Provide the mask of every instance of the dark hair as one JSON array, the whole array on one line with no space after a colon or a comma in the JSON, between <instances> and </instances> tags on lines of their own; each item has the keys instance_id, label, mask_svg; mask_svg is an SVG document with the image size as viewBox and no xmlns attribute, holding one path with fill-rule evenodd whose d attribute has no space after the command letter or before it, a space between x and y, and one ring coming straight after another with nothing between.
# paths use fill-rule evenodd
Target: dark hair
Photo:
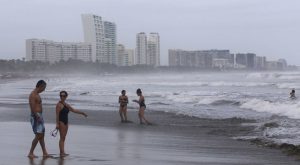
<instances>
[{"instance_id":1,"label":"dark hair","mask_svg":"<svg viewBox=\"0 0 300 165\"><path fill-rule=\"evenodd\" d=\"M121 93L125 93L127 91L123 90L122 89Z\"/></svg>"},{"instance_id":2,"label":"dark hair","mask_svg":"<svg viewBox=\"0 0 300 165\"><path fill-rule=\"evenodd\" d=\"M60 91L60 95L64 93L67 97L68 95L68 93L67 92L63 90L64 91Z\"/></svg>"},{"instance_id":3,"label":"dark hair","mask_svg":"<svg viewBox=\"0 0 300 165\"><path fill-rule=\"evenodd\" d=\"M136 91L136 93L142 93L141 89L139 87Z\"/></svg>"},{"instance_id":4,"label":"dark hair","mask_svg":"<svg viewBox=\"0 0 300 165\"><path fill-rule=\"evenodd\" d=\"M39 80L36 85L37 88L43 86L47 85L45 84L47 83L43 80Z\"/></svg>"}]
</instances>

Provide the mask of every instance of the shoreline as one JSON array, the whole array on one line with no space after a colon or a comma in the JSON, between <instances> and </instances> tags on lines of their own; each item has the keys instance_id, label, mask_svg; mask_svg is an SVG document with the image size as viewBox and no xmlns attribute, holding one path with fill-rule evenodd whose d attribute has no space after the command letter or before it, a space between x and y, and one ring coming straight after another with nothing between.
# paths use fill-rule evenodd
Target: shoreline
<instances>
[{"instance_id":1,"label":"shoreline","mask_svg":"<svg viewBox=\"0 0 300 165\"><path fill-rule=\"evenodd\" d=\"M147 156L153 159L156 151L167 150L179 152L190 159L196 159L190 162L187 158L183 161L177 160L178 162L172 160L167 156L159 155L164 159L169 160L163 163L159 159L157 164L193 164L206 163L214 165L221 164L241 164L245 165L262 164L268 164L272 165L287 164L291 165L299 163L294 156L288 156L277 149L271 149L267 147L259 147L259 145L254 145L249 141L241 141L230 138L235 135L245 135L253 128L249 126L242 126L241 123L251 121L236 119L201 119L196 117L192 117L163 112L145 110L145 117L155 125L142 125L138 124L137 111L128 110L128 119L134 123L121 123L118 111L94 111L82 110L89 115L87 118L71 113L69 114L70 130L67 137L71 144L72 131L76 132L80 126L80 131L92 128L100 131L95 138L90 138L90 143L99 143L103 140L113 144L120 143L125 146L125 150L138 145L142 151L146 152L148 147L155 145L151 148L154 152ZM28 123L26 133L33 137L29 122L29 108L22 105L14 106L11 105L7 106L1 106L0 110L2 114L0 117L0 122L17 122ZM48 124L54 127L55 115L54 105L44 105L44 117L46 125L46 137L52 128L47 126ZM136 141L130 142L130 145L118 140L111 141L110 137L104 133L108 131L117 134L128 134L133 138L139 137L140 144L135 144ZM127 159L128 164L140 164L133 160ZM86 138L86 135L79 133L80 138ZM107 151L115 147L113 146L106 146ZM140 160L148 160L142 155ZM185 153L194 153L190 157ZM117 158L114 162L122 161ZM92 145L87 142L84 143L89 146ZM156 145L156 140L160 145ZM93 159L98 159L96 155ZM114 158L117 155L112 154ZM145 140L151 138L150 141ZM277 157L275 161L274 156ZM203 159L208 157L210 159ZM107 145L106 143L101 145Z\"/></svg>"}]
</instances>

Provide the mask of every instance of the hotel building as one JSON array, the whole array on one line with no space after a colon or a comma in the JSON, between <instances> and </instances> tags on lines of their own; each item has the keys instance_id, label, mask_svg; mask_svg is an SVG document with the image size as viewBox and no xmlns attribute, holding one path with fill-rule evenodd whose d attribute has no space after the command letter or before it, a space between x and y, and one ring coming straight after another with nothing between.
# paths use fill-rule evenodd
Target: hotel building
<instances>
[{"instance_id":1,"label":"hotel building","mask_svg":"<svg viewBox=\"0 0 300 165\"><path fill-rule=\"evenodd\" d=\"M80 60L88 62L88 61L92 61L92 48L91 44L86 43L60 42L55 42L50 40L40 39L27 39L26 42L26 61L37 61L48 62L51 64L58 62L62 60L66 61L70 59L73 59Z\"/></svg>"},{"instance_id":2,"label":"hotel building","mask_svg":"<svg viewBox=\"0 0 300 165\"><path fill-rule=\"evenodd\" d=\"M147 64L150 65L156 66L160 66L160 38L158 33L150 33L148 38L147 47L148 45L147 56Z\"/></svg>"},{"instance_id":3,"label":"hotel building","mask_svg":"<svg viewBox=\"0 0 300 165\"><path fill-rule=\"evenodd\" d=\"M140 65L146 65L147 63L147 37L145 33L143 32L136 34L136 47L135 54L136 52L135 64Z\"/></svg>"},{"instance_id":4,"label":"hotel building","mask_svg":"<svg viewBox=\"0 0 300 165\"><path fill-rule=\"evenodd\" d=\"M104 56L104 26L102 21L102 17L91 14L83 14L81 15L83 28L84 36L84 41L92 44L92 61L95 62L97 61L102 62L106 62L106 60Z\"/></svg>"},{"instance_id":5,"label":"hotel building","mask_svg":"<svg viewBox=\"0 0 300 165\"><path fill-rule=\"evenodd\" d=\"M134 50L132 49L125 49L124 45L120 44L118 44L117 47L117 65L120 66L130 66L134 65Z\"/></svg>"},{"instance_id":6,"label":"hotel building","mask_svg":"<svg viewBox=\"0 0 300 165\"><path fill-rule=\"evenodd\" d=\"M148 37L147 37L146 33L142 32L141 32L136 35L136 49L135 54L136 52L135 64L145 65L160 66L160 38L158 33L150 33Z\"/></svg>"},{"instance_id":7,"label":"hotel building","mask_svg":"<svg viewBox=\"0 0 300 165\"><path fill-rule=\"evenodd\" d=\"M117 55L116 50L117 52L117 48L116 41L117 43L116 29L116 24L112 22L106 21L104 21L104 59L103 61L104 63L117 64Z\"/></svg>"}]
</instances>

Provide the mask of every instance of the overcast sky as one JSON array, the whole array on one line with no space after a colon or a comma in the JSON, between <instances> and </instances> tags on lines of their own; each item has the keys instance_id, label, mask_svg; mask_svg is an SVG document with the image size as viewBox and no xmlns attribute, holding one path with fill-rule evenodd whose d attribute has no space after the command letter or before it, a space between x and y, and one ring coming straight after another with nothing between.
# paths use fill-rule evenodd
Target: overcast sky
<instances>
[{"instance_id":1,"label":"overcast sky","mask_svg":"<svg viewBox=\"0 0 300 165\"><path fill-rule=\"evenodd\" d=\"M65 41L78 42L83 41L83 34L81 20L81 14L86 13L90 13L101 16L105 20L115 22L117 26L117 37L118 43L124 44L126 48L135 48L135 37L138 32L159 32L161 41L161 60L164 65L168 63L168 49L204 50L211 49L228 49L233 53L255 53L259 56L265 56L270 60L276 60L279 58L286 58L289 64L300 65L300 0L0 0L0 59L13 59L25 57L25 39L33 38L46 39L57 41Z\"/></svg>"}]
</instances>

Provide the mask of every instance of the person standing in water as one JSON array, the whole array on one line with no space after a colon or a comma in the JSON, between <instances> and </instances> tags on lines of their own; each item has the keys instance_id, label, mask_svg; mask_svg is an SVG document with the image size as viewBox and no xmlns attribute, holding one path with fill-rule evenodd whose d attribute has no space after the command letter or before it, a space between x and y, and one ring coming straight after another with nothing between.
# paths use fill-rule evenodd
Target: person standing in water
<instances>
[{"instance_id":1,"label":"person standing in water","mask_svg":"<svg viewBox=\"0 0 300 165\"><path fill-rule=\"evenodd\" d=\"M39 94L43 92L45 90L46 86L46 82L43 80L39 80L36 85L36 87L31 93L29 96L29 102L31 113L30 120L32 127L32 129L35 135L35 137L32 142L32 143L28 156L30 158L34 158L38 157L34 155L34 151L38 142L39 142L42 149L43 155L45 157L49 157L49 155L46 149L44 140L45 130L44 121L42 113L43 112L42 105L42 100Z\"/></svg>"},{"instance_id":2,"label":"person standing in water","mask_svg":"<svg viewBox=\"0 0 300 165\"><path fill-rule=\"evenodd\" d=\"M60 94L60 101L57 103L56 108L56 129L58 129L59 130L60 138L59 142L60 156L66 156L69 154L66 154L64 149L66 136L68 131L68 115L69 111L79 114L83 115L83 116L87 117L87 114L78 110L76 110L68 104L65 102L68 95L69 94L65 91L61 91Z\"/></svg>"},{"instance_id":3,"label":"person standing in water","mask_svg":"<svg viewBox=\"0 0 300 165\"><path fill-rule=\"evenodd\" d=\"M296 98L295 93L295 89L292 89L291 93L290 91L290 97L291 99L295 99Z\"/></svg>"},{"instance_id":4,"label":"person standing in water","mask_svg":"<svg viewBox=\"0 0 300 165\"><path fill-rule=\"evenodd\" d=\"M138 117L139 115L140 124L144 124L143 120L144 120L146 124L150 125L151 123L145 118L144 113L144 112L146 108L145 100L143 94L142 96L142 92L140 88L138 88L136 92L136 93L139 97L139 100L133 100L133 102L135 102L139 104L139 110Z\"/></svg>"},{"instance_id":5,"label":"person standing in water","mask_svg":"<svg viewBox=\"0 0 300 165\"><path fill-rule=\"evenodd\" d=\"M121 118L121 122L128 122L127 117L127 111L128 97L126 96L126 92L127 91L123 90L122 89L121 94L119 97L119 104L120 102L119 113Z\"/></svg>"}]
</instances>

